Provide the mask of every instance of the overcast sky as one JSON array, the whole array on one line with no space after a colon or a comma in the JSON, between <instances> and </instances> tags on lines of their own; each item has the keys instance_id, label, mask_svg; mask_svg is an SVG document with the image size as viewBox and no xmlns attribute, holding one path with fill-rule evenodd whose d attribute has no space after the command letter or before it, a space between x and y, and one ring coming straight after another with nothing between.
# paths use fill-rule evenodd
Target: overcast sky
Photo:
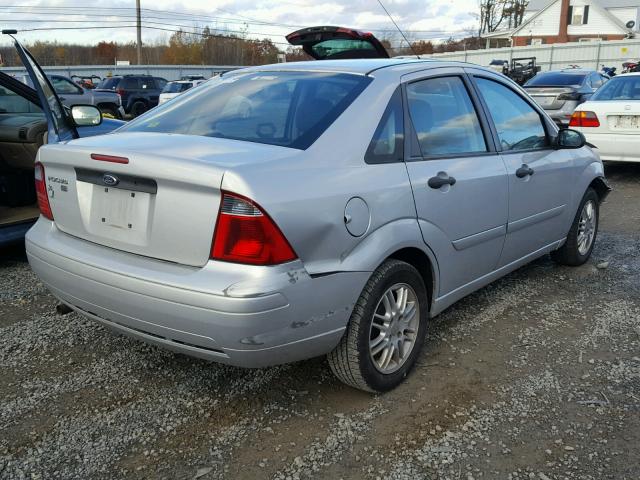
<instances>
[{"instance_id":1,"label":"overcast sky","mask_svg":"<svg viewBox=\"0 0 640 480\"><path fill-rule=\"evenodd\" d=\"M293 0L194 0L190 1L172 0L141 0L143 24L160 29L175 30L181 26L185 30L200 31L206 25L212 28L237 32L246 31L248 37L257 38L267 37L278 43L279 48L286 48L284 35L298 28L315 25L340 25L372 31L380 38L391 38L395 45L402 42L390 20L376 0L335 0L331 1ZM0 24L1 28L32 29L46 29L21 33L19 37L29 43L36 40L87 43L95 44L100 41L135 41L135 0L77 1L0 0ZM382 0L386 7L411 40L466 36L469 32L477 29L478 0ZM155 42L168 39L172 32L143 28L143 42ZM73 30L78 27L91 27L86 30ZM117 28L98 29L97 26ZM55 27L67 30L48 30Z\"/></svg>"}]
</instances>

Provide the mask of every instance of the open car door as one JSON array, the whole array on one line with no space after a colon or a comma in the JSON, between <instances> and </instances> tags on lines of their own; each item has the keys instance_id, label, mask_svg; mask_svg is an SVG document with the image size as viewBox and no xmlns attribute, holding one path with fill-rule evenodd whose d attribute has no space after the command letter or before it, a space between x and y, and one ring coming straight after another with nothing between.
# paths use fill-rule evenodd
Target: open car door
<instances>
[{"instance_id":1,"label":"open car door","mask_svg":"<svg viewBox=\"0 0 640 480\"><path fill-rule=\"evenodd\" d=\"M21 60L25 67L39 98L42 109L45 114L48 125L48 130L47 143L56 143L77 138L79 135L72 121L68 116L59 98L55 92L47 77L28 50L21 45L12 34L18 33L14 30L3 30L2 34L8 34L13 38L15 47Z\"/></svg>"},{"instance_id":2,"label":"open car door","mask_svg":"<svg viewBox=\"0 0 640 480\"><path fill-rule=\"evenodd\" d=\"M318 26L298 30L286 36L287 41L293 46L302 46L304 52L316 60L337 59L380 58L389 58L389 54L383 44L371 33L341 27L329 26Z\"/></svg>"}]
</instances>

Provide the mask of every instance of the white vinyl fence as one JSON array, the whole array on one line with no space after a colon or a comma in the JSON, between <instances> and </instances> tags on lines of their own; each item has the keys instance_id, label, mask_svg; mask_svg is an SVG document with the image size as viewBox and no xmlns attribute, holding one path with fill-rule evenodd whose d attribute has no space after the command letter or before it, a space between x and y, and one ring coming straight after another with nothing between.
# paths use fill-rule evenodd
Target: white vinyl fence
<instances>
[{"instance_id":1,"label":"white vinyl fence","mask_svg":"<svg viewBox=\"0 0 640 480\"><path fill-rule=\"evenodd\" d=\"M623 62L640 59L640 38L615 41L600 41L532 46L498 48L452 52L432 55L432 58L469 62L480 65L487 66L493 60L509 60L513 58L536 57L537 64L541 66L543 71L565 68L571 65L577 65L583 68L600 70L601 66L616 67L621 72Z\"/></svg>"}]
</instances>

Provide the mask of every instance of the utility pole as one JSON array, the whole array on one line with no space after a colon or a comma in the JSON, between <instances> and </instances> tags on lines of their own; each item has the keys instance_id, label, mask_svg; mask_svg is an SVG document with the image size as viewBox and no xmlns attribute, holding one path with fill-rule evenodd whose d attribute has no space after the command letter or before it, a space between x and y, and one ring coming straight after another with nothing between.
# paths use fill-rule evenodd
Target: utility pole
<instances>
[{"instance_id":1,"label":"utility pole","mask_svg":"<svg viewBox=\"0 0 640 480\"><path fill-rule=\"evenodd\" d=\"M137 26L136 24L137 32L137 64L140 65L142 64L142 50L141 27L141 13L140 0L136 0L136 8Z\"/></svg>"}]
</instances>

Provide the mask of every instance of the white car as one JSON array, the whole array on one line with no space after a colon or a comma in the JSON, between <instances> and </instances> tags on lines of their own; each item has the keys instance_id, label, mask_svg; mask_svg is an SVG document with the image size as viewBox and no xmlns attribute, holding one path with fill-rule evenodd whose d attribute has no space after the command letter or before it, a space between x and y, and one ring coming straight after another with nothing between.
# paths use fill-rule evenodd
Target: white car
<instances>
[{"instance_id":1,"label":"white car","mask_svg":"<svg viewBox=\"0 0 640 480\"><path fill-rule=\"evenodd\" d=\"M202 79L198 79L196 80L185 80L169 82L165 85L159 97L159 105L160 105L176 97L182 93L206 81Z\"/></svg>"},{"instance_id":2,"label":"white car","mask_svg":"<svg viewBox=\"0 0 640 480\"><path fill-rule=\"evenodd\" d=\"M630 73L615 77L606 83L592 96L590 100L578 106L571 119L569 126L582 132L589 143L597 147L601 159L605 161L617 161L640 162L640 151L638 147L640 140L640 73Z\"/></svg>"}]
</instances>

